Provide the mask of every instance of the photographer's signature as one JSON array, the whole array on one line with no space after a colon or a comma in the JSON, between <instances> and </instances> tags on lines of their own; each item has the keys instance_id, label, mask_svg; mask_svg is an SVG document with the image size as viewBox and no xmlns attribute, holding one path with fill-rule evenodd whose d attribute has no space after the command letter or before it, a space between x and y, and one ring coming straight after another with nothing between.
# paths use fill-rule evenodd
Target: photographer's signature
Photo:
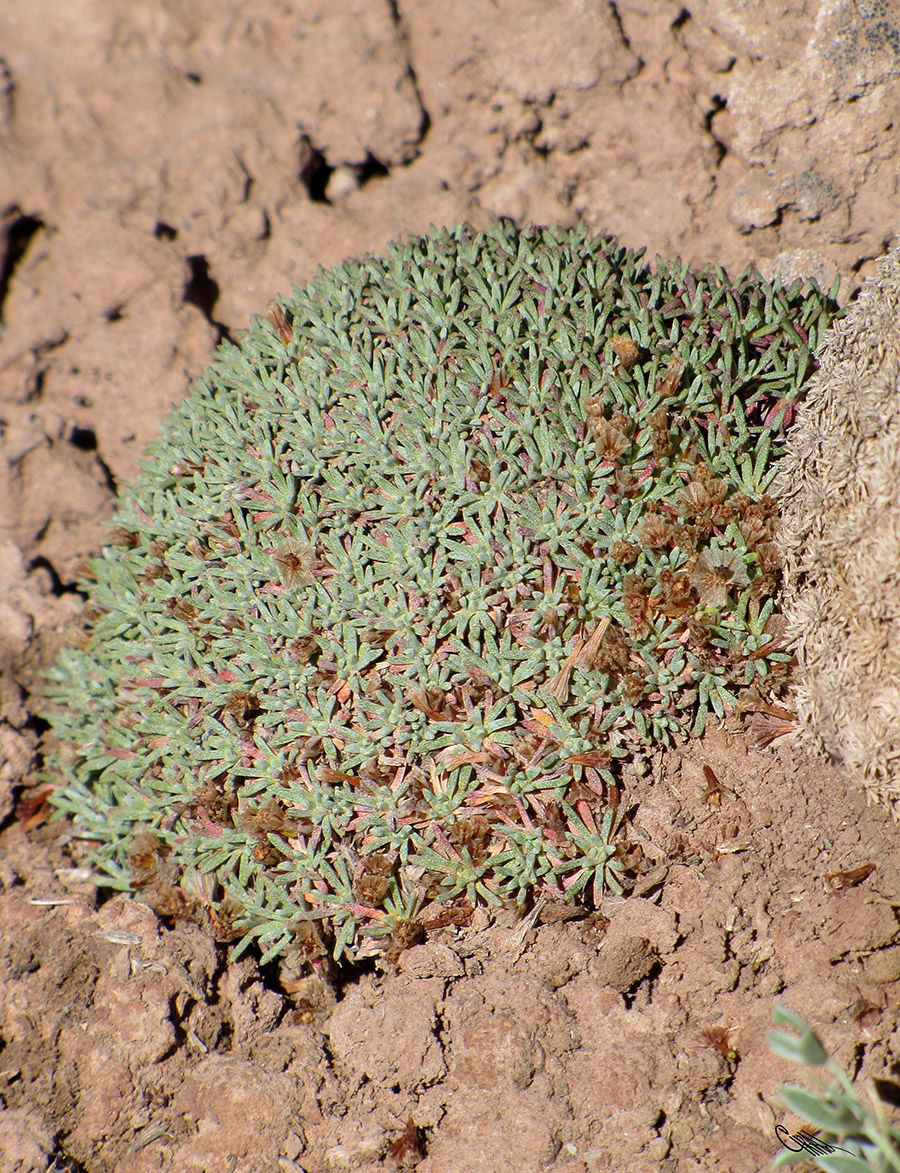
<instances>
[{"instance_id":1,"label":"photographer's signature","mask_svg":"<svg viewBox=\"0 0 900 1173\"><path fill-rule=\"evenodd\" d=\"M838 1151L845 1152L852 1156L856 1155L849 1150L818 1140L814 1134L802 1130L795 1134L790 1134L785 1126L779 1124L775 1126L775 1133L783 1147L792 1152L806 1152L812 1155L826 1155ZM789 1140L798 1147L793 1147Z\"/></svg>"}]
</instances>

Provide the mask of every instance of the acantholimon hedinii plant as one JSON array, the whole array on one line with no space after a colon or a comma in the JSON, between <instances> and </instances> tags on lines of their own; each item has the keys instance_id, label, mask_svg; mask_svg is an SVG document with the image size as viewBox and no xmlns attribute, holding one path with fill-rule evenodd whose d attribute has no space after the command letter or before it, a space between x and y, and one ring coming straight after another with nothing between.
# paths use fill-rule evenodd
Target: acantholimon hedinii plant
<instances>
[{"instance_id":1,"label":"acantholimon hedinii plant","mask_svg":"<svg viewBox=\"0 0 900 1173\"><path fill-rule=\"evenodd\" d=\"M650 266L608 237L501 224L482 234L467 227L433 232L323 273L255 320L238 345L227 343L147 452L138 480L122 491L108 543L84 579L86 636L60 658L50 691L58 749L48 763L56 807L70 816L105 884L139 892L161 913L205 919L220 938L258 944L268 959L288 949L358 956L392 940L414 941L437 914L463 920L477 903L524 905L542 895L596 904L607 887L618 891L629 861L613 822L617 762L644 743L702 730L709 710L722 716L747 689L760 696L782 684L788 659L771 621L779 571L774 505L767 492L794 403L813 367L812 351L835 306L831 295L673 263Z\"/></svg>"}]
</instances>

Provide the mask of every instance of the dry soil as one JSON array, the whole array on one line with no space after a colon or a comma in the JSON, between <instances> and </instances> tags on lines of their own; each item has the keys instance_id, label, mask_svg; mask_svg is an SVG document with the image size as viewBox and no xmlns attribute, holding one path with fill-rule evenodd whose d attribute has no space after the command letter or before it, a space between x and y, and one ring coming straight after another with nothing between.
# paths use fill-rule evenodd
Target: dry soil
<instances>
[{"instance_id":1,"label":"dry soil","mask_svg":"<svg viewBox=\"0 0 900 1173\"><path fill-rule=\"evenodd\" d=\"M778 1085L795 1074L764 1042L775 1000L808 1017L852 1074L886 1076L898 1059L898 829L826 763L807 758L777 720L729 718L702 740L631 766L624 778L633 833L651 865L634 892L587 919L516 923L480 914L468 929L441 928L385 966L347 973L335 987L235 962L191 924L159 922L149 908L123 898L101 900L69 850L66 824L48 823L37 778L44 729L32 698L37 679L76 624L75 566L98 547L117 487L223 335L233 335L277 293L345 256L379 248L400 233L463 220L588 224L663 256L841 281L846 300L895 236L897 220L897 117L900 106L900 5L890 0L197 0L37 0L9 8L0 39L0 1100L0 1170L100 1173L413 1170L423 1173L634 1171L756 1173L777 1150ZM857 883L832 878L870 863L875 869ZM714 795L705 765L723 785Z\"/></svg>"}]
</instances>

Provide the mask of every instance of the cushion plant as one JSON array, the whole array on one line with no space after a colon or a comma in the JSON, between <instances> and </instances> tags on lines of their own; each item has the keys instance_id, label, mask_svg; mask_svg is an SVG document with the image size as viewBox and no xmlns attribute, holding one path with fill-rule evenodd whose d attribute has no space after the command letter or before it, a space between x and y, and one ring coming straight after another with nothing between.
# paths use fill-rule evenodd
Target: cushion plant
<instances>
[{"instance_id":1,"label":"cushion plant","mask_svg":"<svg viewBox=\"0 0 900 1173\"><path fill-rule=\"evenodd\" d=\"M607 886L620 891L629 860L613 824L618 762L644 744L702 731L709 710L722 716L747 689L761 697L782 685L788 659L771 624L778 573L774 504L767 494L793 407L813 366L812 351L834 308L832 294L658 260L653 268L608 237L501 224L484 233L459 227L392 244L384 256L344 262L268 308L236 344L227 342L148 451L136 483L122 490L109 541L84 578L86 637L60 657L50 689L58 748L48 766L57 807L71 816L106 884L142 893L160 912L205 918L220 938L259 943L268 958L291 948L357 956L388 938L415 938L441 903L460 920L479 902L526 904L539 894L596 904Z\"/></svg>"}]
</instances>

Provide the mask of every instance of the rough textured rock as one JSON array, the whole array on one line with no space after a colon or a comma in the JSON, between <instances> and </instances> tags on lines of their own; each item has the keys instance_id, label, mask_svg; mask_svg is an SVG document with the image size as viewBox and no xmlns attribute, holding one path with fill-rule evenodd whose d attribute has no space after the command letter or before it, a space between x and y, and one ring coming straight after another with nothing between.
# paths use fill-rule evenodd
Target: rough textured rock
<instances>
[{"instance_id":1,"label":"rough textured rock","mask_svg":"<svg viewBox=\"0 0 900 1173\"><path fill-rule=\"evenodd\" d=\"M798 700L808 737L837 757L874 798L889 802L900 813L900 395L900 249L888 254L847 315L832 327L818 353L820 367L797 419L777 485L785 510L781 541L786 555L789 629L804 674Z\"/></svg>"}]
</instances>

